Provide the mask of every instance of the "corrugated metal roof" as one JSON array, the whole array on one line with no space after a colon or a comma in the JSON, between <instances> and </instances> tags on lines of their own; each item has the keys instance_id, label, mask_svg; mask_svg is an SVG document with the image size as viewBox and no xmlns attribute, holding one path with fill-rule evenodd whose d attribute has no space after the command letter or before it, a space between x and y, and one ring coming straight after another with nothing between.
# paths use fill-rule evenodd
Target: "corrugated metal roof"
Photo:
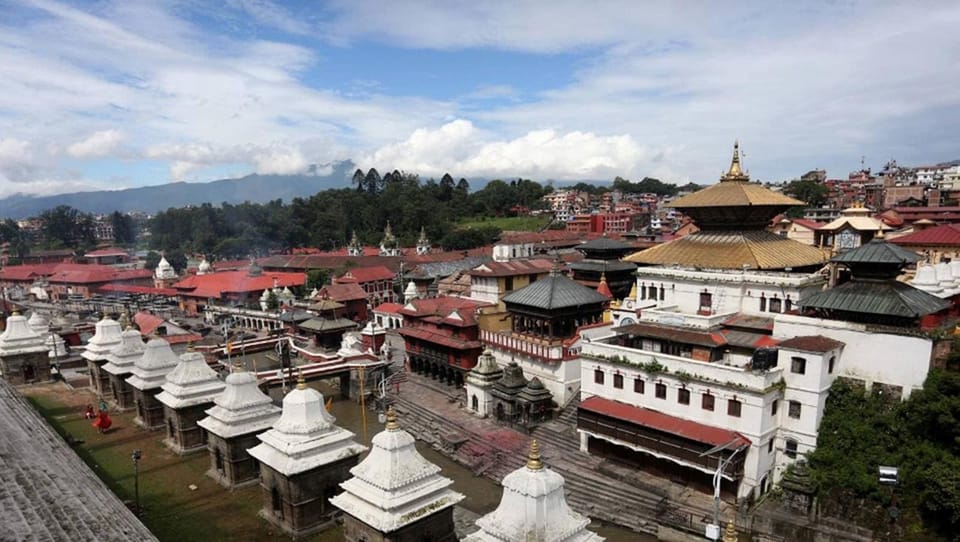
<instances>
[{"instance_id":1,"label":"corrugated metal roof","mask_svg":"<svg viewBox=\"0 0 960 542\"><path fill-rule=\"evenodd\" d=\"M753 231L701 231L645 250L626 257L624 261L652 265L673 265L717 269L741 269L745 266L754 270L796 268L822 264L828 260L826 254L819 249L763 230Z\"/></svg>"},{"instance_id":2,"label":"corrugated metal roof","mask_svg":"<svg viewBox=\"0 0 960 542\"><path fill-rule=\"evenodd\" d=\"M944 224L919 231L893 239L889 242L901 245L911 245L956 246L960 246L960 224Z\"/></svg>"},{"instance_id":3,"label":"corrugated metal roof","mask_svg":"<svg viewBox=\"0 0 960 542\"><path fill-rule=\"evenodd\" d=\"M832 261L839 263L875 263L908 265L916 262L920 259L917 254L881 239L875 239L868 243L835 256Z\"/></svg>"},{"instance_id":4,"label":"corrugated metal roof","mask_svg":"<svg viewBox=\"0 0 960 542\"><path fill-rule=\"evenodd\" d=\"M772 206L789 207L805 205L804 203L781 193L773 191L757 183L743 182L720 182L688 195L677 199L668 204L667 207L679 208L747 206Z\"/></svg>"},{"instance_id":5,"label":"corrugated metal roof","mask_svg":"<svg viewBox=\"0 0 960 542\"><path fill-rule=\"evenodd\" d=\"M543 309L554 309L590 305L596 305L605 303L609 301L606 297L594 290L580 284L565 276L558 274L551 275L513 292L502 298L505 303L521 305Z\"/></svg>"},{"instance_id":6,"label":"corrugated metal roof","mask_svg":"<svg viewBox=\"0 0 960 542\"><path fill-rule=\"evenodd\" d=\"M596 251L615 250L631 250L635 247L620 241L606 237L600 237L586 242L576 247L577 250L592 250Z\"/></svg>"},{"instance_id":7,"label":"corrugated metal roof","mask_svg":"<svg viewBox=\"0 0 960 542\"><path fill-rule=\"evenodd\" d=\"M948 302L928 293L901 282L891 280L877 281L854 280L831 289L814 293L801 300L800 304L805 309L820 309L908 318L916 318L941 311L949 307Z\"/></svg>"}]
</instances>

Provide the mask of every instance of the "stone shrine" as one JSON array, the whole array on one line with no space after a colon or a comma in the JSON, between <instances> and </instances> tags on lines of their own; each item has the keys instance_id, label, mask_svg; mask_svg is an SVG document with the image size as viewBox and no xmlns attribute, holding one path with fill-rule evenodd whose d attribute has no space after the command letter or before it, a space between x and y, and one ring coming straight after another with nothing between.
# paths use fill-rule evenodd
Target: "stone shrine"
<instances>
[{"instance_id":1,"label":"stone shrine","mask_svg":"<svg viewBox=\"0 0 960 542\"><path fill-rule=\"evenodd\" d=\"M180 360L165 340L154 336L147 344L143 354L136 362L132 370L132 374L126 381L134 390L134 399L137 410L137 415L133 422L149 430L158 430L164 426L163 404L157 400L156 396L161 392L161 387L166 381L166 375L175 367Z\"/></svg>"},{"instance_id":2,"label":"stone shrine","mask_svg":"<svg viewBox=\"0 0 960 542\"><path fill-rule=\"evenodd\" d=\"M249 455L259 461L263 506L260 515L292 536L301 536L325 528L333 519L336 509L329 503L340 483L349 478L350 469L358 464L359 457L367 448L356 442L354 433L335 425L335 418L327 412L323 394L307 386L301 373L296 388L284 397L281 417L271 429L259 435L260 444L248 450Z\"/></svg>"},{"instance_id":3,"label":"stone shrine","mask_svg":"<svg viewBox=\"0 0 960 542\"><path fill-rule=\"evenodd\" d=\"M15 312L6 320L6 328L0 336L0 371L10 384L17 385L48 381L50 377L50 360L44 338L36 333L29 325L26 317Z\"/></svg>"},{"instance_id":4,"label":"stone shrine","mask_svg":"<svg viewBox=\"0 0 960 542\"><path fill-rule=\"evenodd\" d=\"M476 523L480 530L466 537L464 542L507 542L526 541L549 542L603 542L603 538L587 530L589 519L571 510L567 504L564 492L564 480L561 475L544 466L541 460L538 441L532 440L527 464L504 477L502 481L503 495L500 503L496 510L478 519Z\"/></svg>"},{"instance_id":5,"label":"stone shrine","mask_svg":"<svg viewBox=\"0 0 960 542\"><path fill-rule=\"evenodd\" d=\"M452 542L457 540L454 528L453 506L464 499L464 495L449 489L453 482L440 474L440 468L423 458L416 449L414 437L399 427L393 407L388 410L385 430L374 436L370 453L362 462L351 470L353 477L341 484L345 491L332 499L333 504L344 511L344 539L348 542L418 542L426 540L437 542Z\"/></svg>"},{"instance_id":6,"label":"stone shrine","mask_svg":"<svg viewBox=\"0 0 960 542\"><path fill-rule=\"evenodd\" d=\"M478 359L477 365L470 371L465 380L467 399L470 411L478 416L485 417L493 413L494 401L491 392L494 385L503 375L503 371L488 348Z\"/></svg>"},{"instance_id":7,"label":"stone shrine","mask_svg":"<svg viewBox=\"0 0 960 542\"><path fill-rule=\"evenodd\" d=\"M225 385L214 370L210 368L202 354L190 348L186 353L180 356L180 360L176 367L168 374L157 399L164 407L164 416L166 431L166 438L164 442L171 450L181 455L205 449L207 442L206 434L196 423L205 416L207 409L213 406L215 398L223 392Z\"/></svg>"},{"instance_id":8,"label":"stone shrine","mask_svg":"<svg viewBox=\"0 0 960 542\"><path fill-rule=\"evenodd\" d=\"M271 399L259 389L256 375L245 371L238 363L225 380L226 388L214 401L214 406L206 411L207 416L196 424L207 432L207 446L210 454L211 468L207 474L229 489L256 482L260 473L258 462L247 451L259 443L257 435L269 429L280 416L280 408L274 405Z\"/></svg>"},{"instance_id":9,"label":"stone shrine","mask_svg":"<svg viewBox=\"0 0 960 542\"><path fill-rule=\"evenodd\" d=\"M104 313L103 318L95 324L95 335L90 338L81 356L86 359L89 372L90 386L101 397L109 393L109 384L108 373L101 371L102 366L106 364L108 355L112 349L120 344L122 330L120 324Z\"/></svg>"},{"instance_id":10,"label":"stone shrine","mask_svg":"<svg viewBox=\"0 0 960 542\"><path fill-rule=\"evenodd\" d=\"M105 358L109 361L100 369L108 375L110 394L117 408L122 411L135 408L134 389L126 380L131 376L137 360L141 358L145 350L140 332L135 329L129 328L121 334L121 342Z\"/></svg>"}]
</instances>

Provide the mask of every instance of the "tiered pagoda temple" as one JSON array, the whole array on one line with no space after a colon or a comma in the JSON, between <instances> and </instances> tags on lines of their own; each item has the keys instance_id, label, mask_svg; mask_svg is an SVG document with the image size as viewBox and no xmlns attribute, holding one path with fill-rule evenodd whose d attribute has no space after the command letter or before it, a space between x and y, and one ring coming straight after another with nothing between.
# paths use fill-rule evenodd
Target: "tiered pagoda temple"
<instances>
[{"instance_id":1,"label":"tiered pagoda temple","mask_svg":"<svg viewBox=\"0 0 960 542\"><path fill-rule=\"evenodd\" d=\"M184 454L205 449L207 442L206 433L196 423L205 416L206 410L213 406L215 398L223 392L225 385L219 378L217 374L207 363L202 353L197 352L192 349L180 356L178 365L168 374L157 399L164 407L164 417L166 429L165 445L178 454Z\"/></svg>"},{"instance_id":2,"label":"tiered pagoda temple","mask_svg":"<svg viewBox=\"0 0 960 542\"><path fill-rule=\"evenodd\" d=\"M542 464L538 442L532 440L527 464L504 477L502 481L503 495L500 503L496 510L478 519L476 523L480 530L466 537L463 542L513 542L529 540L559 542L601 542L605 539L586 529L590 519L571 510L566 502L563 477Z\"/></svg>"},{"instance_id":3,"label":"tiered pagoda temple","mask_svg":"<svg viewBox=\"0 0 960 542\"><path fill-rule=\"evenodd\" d=\"M437 542L453 542L457 540L453 518L453 507L465 497L449 488L454 482L440 474L440 468L426 460L416 449L414 437L400 428L392 407L388 410L385 430L373 437L371 451L364 460L350 471L354 476L341 484L344 491L332 499L332 503L344 512L344 537L347 542L385 541L394 542L418 542L426 540Z\"/></svg>"},{"instance_id":4,"label":"tiered pagoda temple","mask_svg":"<svg viewBox=\"0 0 960 542\"><path fill-rule=\"evenodd\" d=\"M167 341L158 337L154 337L147 343L143 354L135 363L131 375L126 381L134 390L134 399L137 410L137 415L134 421L139 425L150 430L160 430L164 425L164 405L155 397L161 392L161 388L166 381L166 375L175 368L179 360Z\"/></svg>"},{"instance_id":5,"label":"tiered pagoda temple","mask_svg":"<svg viewBox=\"0 0 960 542\"><path fill-rule=\"evenodd\" d=\"M630 262L620 261L623 257L635 251L634 247L623 242L605 237L601 237L574 247L584 255L584 260L577 262L573 262L567 265L572 272L574 280L596 290L599 286L604 275L610 291L615 299L622 299L627 295L635 283L636 264Z\"/></svg>"},{"instance_id":6,"label":"tiered pagoda temple","mask_svg":"<svg viewBox=\"0 0 960 542\"><path fill-rule=\"evenodd\" d=\"M26 317L15 312L6 319L6 328L0 336L0 371L5 379L11 384L17 385L48 381L50 377L50 360L44 338L35 332L29 325Z\"/></svg>"},{"instance_id":7,"label":"tiered pagoda temple","mask_svg":"<svg viewBox=\"0 0 960 542\"><path fill-rule=\"evenodd\" d=\"M120 344L122 330L120 324L105 313L102 319L96 323L94 336L90 338L81 356L86 359L89 372L90 386L99 396L109 395L109 382L108 373L100 370L108 361L107 356L113 348Z\"/></svg>"},{"instance_id":8,"label":"tiered pagoda temple","mask_svg":"<svg viewBox=\"0 0 960 542\"><path fill-rule=\"evenodd\" d=\"M108 375L110 393L115 406L121 411L135 408L134 388L126 381L132 374L137 361L142 357L145 347L140 332L131 327L121 333L121 343L113 348L106 357L108 361L101 369Z\"/></svg>"},{"instance_id":9,"label":"tiered pagoda temple","mask_svg":"<svg viewBox=\"0 0 960 542\"><path fill-rule=\"evenodd\" d=\"M337 510L330 502L340 483L349 478L351 469L358 464L359 455L368 449L357 442L353 433L335 425L335 419L326 409L323 394L307 386L301 373L296 388L284 397L281 415L271 429L259 435L260 444L248 450L249 455L259 461L263 506L260 515L280 527L287 533L296 537L320 530L329 525Z\"/></svg>"},{"instance_id":10,"label":"tiered pagoda temple","mask_svg":"<svg viewBox=\"0 0 960 542\"><path fill-rule=\"evenodd\" d=\"M226 388L215 400L215 405L206 412L207 416L198 422L199 426L207 431L208 445L212 467L207 473L225 487L232 488L256 482L260 473L258 462L246 451L259 443L257 436L271 427L281 415L281 409L273 404L271 399L259 389L256 376L237 364L225 380Z\"/></svg>"}]
</instances>

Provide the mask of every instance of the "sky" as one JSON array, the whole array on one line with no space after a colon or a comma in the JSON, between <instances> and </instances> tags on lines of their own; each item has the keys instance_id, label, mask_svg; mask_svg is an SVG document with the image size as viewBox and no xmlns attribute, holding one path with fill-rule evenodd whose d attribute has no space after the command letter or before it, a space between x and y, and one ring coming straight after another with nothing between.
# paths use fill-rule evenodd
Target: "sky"
<instances>
[{"instance_id":1,"label":"sky","mask_svg":"<svg viewBox=\"0 0 960 542\"><path fill-rule=\"evenodd\" d=\"M744 164L754 179L781 182L818 167L841 179L864 163L877 169L891 158L906 166L960 159L960 2L618 1L321 1L222 0L110 1L0 0L0 196L127 188L178 181L199 182L254 173L292 174L347 158L362 168L399 169L426 177L529 178L538 181L657 177L667 182L712 184L729 164L733 141L740 140Z\"/></svg>"}]
</instances>

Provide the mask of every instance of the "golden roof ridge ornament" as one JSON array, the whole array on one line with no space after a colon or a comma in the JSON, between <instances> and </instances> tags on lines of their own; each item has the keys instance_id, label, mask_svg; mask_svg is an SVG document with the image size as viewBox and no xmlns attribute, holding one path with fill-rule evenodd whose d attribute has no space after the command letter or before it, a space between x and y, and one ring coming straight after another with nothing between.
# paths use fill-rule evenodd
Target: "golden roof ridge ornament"
<instances>
[{"instance_id":1,"label":"golden roof ridge ornament","mask_svg":"<svg viewBox=\"0 0 960 542\"><path fill-rule=\"evenodd\" d=\"M389 431L394 431L399 429L400 427L397 420L397 416L395 411L392 405L390 405L387 410L386 415L386 424L385 429Z\"/></svg>"},{"instance_id":2,"label":"golden roof ridge ornament","mask_svg":"<svg viewBox=\"0 0 960 542\"><path fill-rule=\"evenodd\" d=\"M543 469L543 465L541 458L540 448L537 439L533 439L530 444L528 459L526 466L530 470L538 471Z\"/></svg>"},{"instance_id":3,"label":"golden roof ridge ornament","mask_svg":"<svg viewBox=\"0 0 960 542\"><path fill-rule=\"evenodd\" d=\"M737 139L734 145L733 155L731 165L729 169L720 179L721 182L745 182L749 181L749 176L743 172L740 161L739 142Z\"/></svg>"},{"instance_id":4,"label":"golden roof ridge ornament","mask_svg":"<svg viewBox=\"0 0 960 542\"><path fill-rule=\"evenodd\" d=\"M738 542L738 537L736 529L732 521L729 521L726 526L722 539L722 542Z\"/></svg>"}]
</instances>

